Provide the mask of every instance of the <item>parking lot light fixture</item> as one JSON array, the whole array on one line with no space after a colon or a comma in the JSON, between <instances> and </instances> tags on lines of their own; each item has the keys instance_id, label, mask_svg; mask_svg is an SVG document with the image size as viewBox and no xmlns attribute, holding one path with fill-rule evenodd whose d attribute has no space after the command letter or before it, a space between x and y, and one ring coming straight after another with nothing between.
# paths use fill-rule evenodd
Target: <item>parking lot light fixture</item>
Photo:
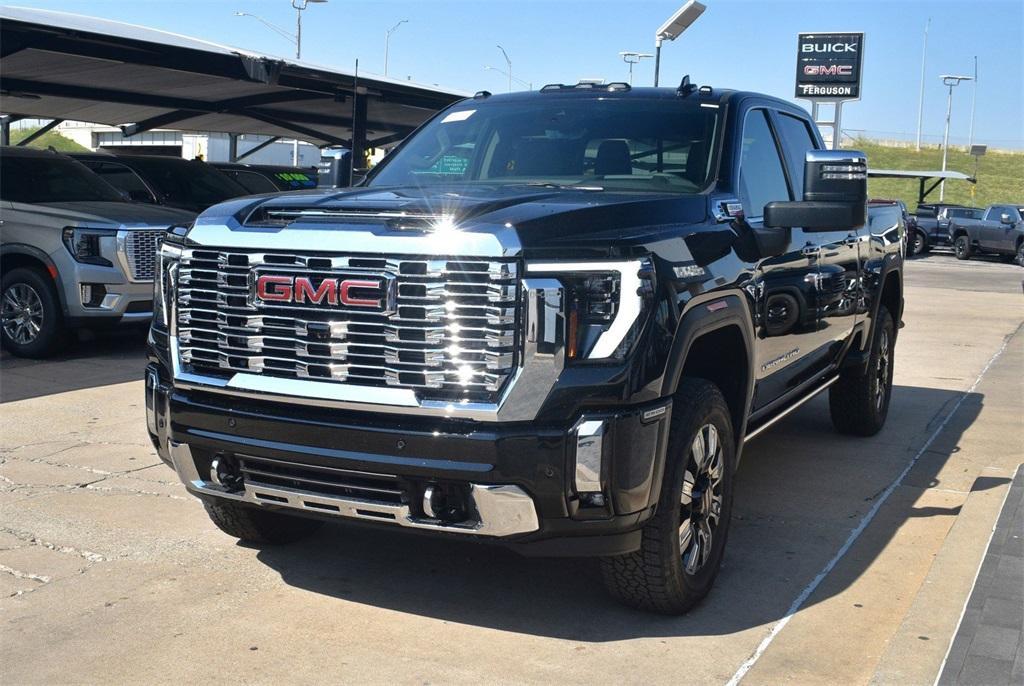
<instances>
[{"instance_id":1,"label":"parking lot light fixture","mask_svg":"<svg viewBox=\"0 0 1024 686\"><path fill-rule=\"evenodd\" d=\"M963 81L974 81L973 77L961 75L943 75L939 77L948 88L947 106L943 144L942 171L946 171L947 167L949 131L950 125L953 88L958 85ZM944 201L944 188L945 180L943 179L940 188L940 202Z\"/></svg>"},{"instance_id":2,"label":"parking lot light fixture","mask_svg":"<svg viewBox=\"0 0 1024 686\"><path fill-rule=\"evenodd\" d=\"M241 17L249 17L254 19L265 25L268 28L274 31L293 44L296 44L296 38L293 34L260 16L251 13L240 11L234 12L234 16Z\"/></svg>"},{"instance_id":3,"label":"parking lot light fixture","mask_svg":"<svg viewBox=\"0 0 1024 686\"><path fill-rule=\"evenodd\" d=\"M389 47L390 37L403 23L408 23L408 19L402 19L392 27L386 31L385 42L384 71L384 76L388 76L389 54Z\"/></svg>"},{"instance_id":4,"label":"parking lot light fixture","mask_svg":"<svg viewBox=\"0 0 1024 686\"><path fill-rule=\"evenodd\" d=\"M503 47L499 44L497 47L502 53L506 62L507 66L508 88L508 92L511 93L512 91L512 83L513 79L512 74L512 64L510 59L507 53Z\"/></svg>"},{"instance_id":5,"label":"parking lot light fixture","mask_svg":"<svg viewBox=\"0 0 1024 686\"><path fill-rule=\"evenodd\" d=\"M706 6L696 0L689 0L660 27L655 35L655 63L654 86L659 86L660 56L663 41L667 40L672 41L679 37L682 33L694 23L705 10Z\"/></svg>"},{"instance_id":6,"label":"parking lot light fixture","mask_svg":"<svg viewBox=\"0 0 1024 686\"><path fill-rule=\"evenodd\" d=\"M639 63L642 59L653 58L654 55L646 53L641 53L629 51L623 51L618 54L629 66L629 76L628 83L632 86L633 74L633 65Z\"/></svg>"},{"instance_id":7,"label":"parking lot light fixture","mask_svg":"<svg viewBox=\"0 0 1024 686\"><path fill-rule=\"evenodd\" d=\"M532 91L532 83L518 78L519 77L511 77L509 73L496 67L485 65L484 70L494 71L495 72L509 78L513 81L527 88Z\"/></svg>"}]
</instances>

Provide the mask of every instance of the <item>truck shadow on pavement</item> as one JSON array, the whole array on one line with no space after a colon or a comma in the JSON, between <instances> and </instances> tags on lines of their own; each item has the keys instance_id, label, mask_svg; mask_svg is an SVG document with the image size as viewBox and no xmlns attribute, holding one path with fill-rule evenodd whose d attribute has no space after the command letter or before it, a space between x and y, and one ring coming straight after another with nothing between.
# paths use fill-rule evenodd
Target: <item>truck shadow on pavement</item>
<instances>
[{"instance_id":1,"label":"truck shadow on pavement","mask_svg":"<svg viewBox=\"0 0 1024 686\"><path fill-rule=\"evenodd\" d=\"M597 560L523 558L503 548L436 539L387 529L331 524L311 539L296 545L260 550L258 559L281 574L284 583L330 597L406 613L504 631L588 642L603 642L642 637L725 635L769 624L783 617L796 597L837 552L866 513L917 454L921 456L857 542L808 601L809 606L840 593L865 572L903 524L916 517L947 517L951 526L960 506L915 505L924 488L958 488L940 482L941 467L956 453L961 433L975 421L982 407L983 395L970 394L926 451L921 450L961 396L959 392L911 387L896 387L887 427L872 439L840 437L831 429L826 398L817 398L747 447L737 478L734 515L725 562L714 589L701 605L684 617L664 617L623 608L604 594ZM976 478L970 490L994 488L1008 479Z\"/></svg>"},{"instance_id":2,"label":"truck shadow on pavement","mask_svg":"<svg viewBox=\"0 0 1024 686\"><path fill-rule=\"evenodd\" d=\"M146 363L145 353L146 335L139 327L82 334L82 340L73 338L64 350L52 357L40 360L20 358L11 355L5 351L0 356L0 403L4 403L95 387L142 380Z\"/></svg>"}]
</instances>

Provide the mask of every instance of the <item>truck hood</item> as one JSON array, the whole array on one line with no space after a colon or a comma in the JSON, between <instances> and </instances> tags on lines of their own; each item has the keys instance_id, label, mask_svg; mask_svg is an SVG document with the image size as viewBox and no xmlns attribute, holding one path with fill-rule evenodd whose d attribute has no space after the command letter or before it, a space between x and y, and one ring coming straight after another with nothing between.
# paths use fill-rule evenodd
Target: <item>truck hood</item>
<instances>
[{"instance_id":1,"label":"truck hood","mask_svg":"<svg viewBox=\"0 0 1024 686\"><path fill-rule=\"evenodd\" d=\"M169 208L141 203L117 202L64 202L35 204L28 206L31 212L64 222L93 225L112 225L118 227L137 227L141 226L166 227L176 224L189 223L195 218L195 213Z\"/></svg>"},{"instance_id":2,"label":"truck hood","mask_svg":"<svg viewBox=\"0 0 1024 686\"><path fill-rule=\"evenodd\" d=\"M694 224L705 219L707 203L706 196L652 193L629 193L502 184L451 187L433 186L426 188L396 187L335 190L321 189L230 201L205 212L199 223L224 222L230 216L242 225L236 230L243 230L258 223L260 218L280 217L282 213L294 212L297 218L292 226L298 229L303 217L319 212L335 218L339 229L345 227L347 215L364 217L359 221L364 224L366 215L403 213L434 218L438 224L454 225L462 232L492 232L496 230L514 228L523 249L586 244L593 246L623 245L634 241L654 227Z\"/></svg>"}]
</instances>

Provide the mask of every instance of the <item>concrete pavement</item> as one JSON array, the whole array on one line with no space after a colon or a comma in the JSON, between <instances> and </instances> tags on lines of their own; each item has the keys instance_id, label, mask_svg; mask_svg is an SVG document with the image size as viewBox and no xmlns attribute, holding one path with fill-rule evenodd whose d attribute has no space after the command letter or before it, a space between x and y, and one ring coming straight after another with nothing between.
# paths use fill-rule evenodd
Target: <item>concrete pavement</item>
<instances>
[{"instance_id":1,"label":"concrete pavement","mask_svg":"<svg viewBox=\"0 0 1024 686\"><path fill-rule=\"evenodd\" d=\"M896 387L888 426L871 440L837 436L830 427L825 397L809 403L748 446L738 476L735 517L724 567L711 597L685 618L661 618L621 608L605 597L594 565L589 561L523 559L504 551L385 531L332 524L302 544L262 550L241 546L215 529L148 445L142 414L142 349L136 337L103 338L85 355L44 362L0 359L0 657L5 683L226 681L231 682L464 682L725 683L744 665L743 683L932 683L937 676L1012 477L1024 457L1021 404L1024 345L1020 267L933 255L907 265L907 311L896 354ZM871 519L856 537L850 535L869 514ZM793 601L812 588L798 608Z\"/></svg>"}]
</instances>

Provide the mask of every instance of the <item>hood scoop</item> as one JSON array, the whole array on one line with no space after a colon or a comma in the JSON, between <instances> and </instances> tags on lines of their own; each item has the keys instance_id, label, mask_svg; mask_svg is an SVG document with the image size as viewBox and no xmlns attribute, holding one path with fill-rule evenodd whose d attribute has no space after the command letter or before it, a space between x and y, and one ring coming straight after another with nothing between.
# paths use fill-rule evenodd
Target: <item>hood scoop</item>
<instances>
[{"instance_id":1,"label":"hood scoop","mask_svg":"<svg viewBox=\"0 0 1024 686\"><path fill-rule=\"evenodd\" d=\"M298 221L306 223L336 223L340 221L347 223L385 225L394 230L425 230L435 227L442 219L442 215L425 212L397 210L392 208L370 208L306 206L305 207L269 206L264 205L256 208L245 220L244 225L256 227L283 227Z\"/></svg>"}]
</instances>

